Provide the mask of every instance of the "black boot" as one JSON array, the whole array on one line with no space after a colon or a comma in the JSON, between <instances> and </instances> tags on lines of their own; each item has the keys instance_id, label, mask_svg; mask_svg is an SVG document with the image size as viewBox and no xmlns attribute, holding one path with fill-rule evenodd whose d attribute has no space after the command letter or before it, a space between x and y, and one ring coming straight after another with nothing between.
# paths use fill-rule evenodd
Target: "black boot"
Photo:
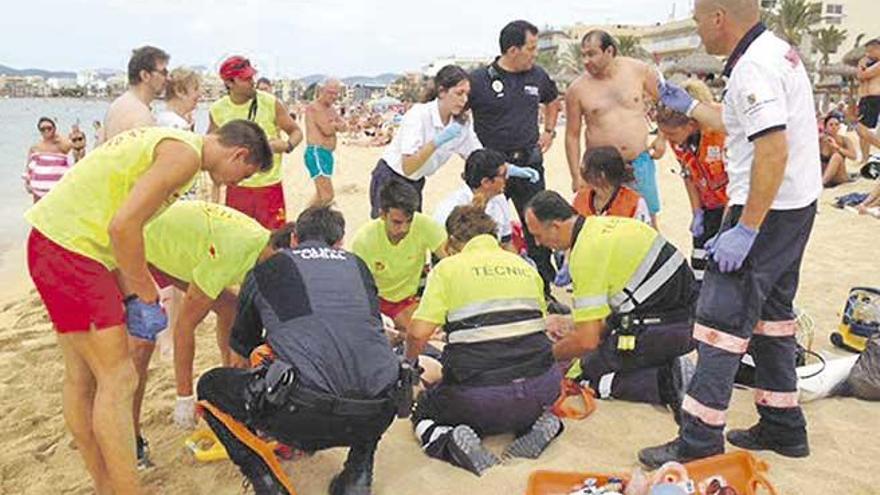
<instances>
[{"instance_id":1,"label":"black boot","mask_svg":"<svg viewBox=\"0 0 880 495\"><path fill-rule=\"evenodd\" d=\"M653 447L642 449L638 454L639 461L650 469L657 469L667 462L677 462L683 464L698 459L723 453L723 450L715 452L697 453L689 451L679 437L665 444Z\"/></svg>"},{"instance_id":2,"label":"black boot","mask_svg":"<svg viewBox=\"0 0 880 495\"><path fill-rule=\"evenodd\" d=\"M750 428L743 430L731 430L727 432L727 440L735 446L743 449L756 451L759 450L771 450L783 456L795 458L801 458L809 456L810 452L808 441L805 435L790 435L789 439L782 435L777 435L775 438L764 431L760 422Z\"/></svg>"},{"instance_id":3,"label":"black boot","mask_svg":"<svg viewBox=\"0 0 880 495\"><path fill-rule=\"evenodd\" d=\"M330 495L370 495L373 475L374 456L377 444L375 443L352 446L345 462L343 471L334 477L329 487Z\"/></svg>"}]
</instances>

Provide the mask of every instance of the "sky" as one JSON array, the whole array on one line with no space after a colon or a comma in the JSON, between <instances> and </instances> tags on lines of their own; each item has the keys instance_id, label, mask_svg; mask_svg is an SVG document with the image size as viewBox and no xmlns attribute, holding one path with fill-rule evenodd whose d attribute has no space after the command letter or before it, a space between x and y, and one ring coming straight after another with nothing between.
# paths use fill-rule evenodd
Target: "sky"
<instances>
[{"instance_id":1,"label":"sky","mask_svg":"<svg viewBox=\"0 0 880 495\"><path fill-rule=\"evenodd\" d=\"M445 0L69 0L3 0L10 3L0 18L0 64L20 68L77 71L83 69L110 68L124 69L132 48L146 44L158 45L172 55L171 65L202 65L215 69L226 56L239 53L250 57L259 70L268 77L301 76L318 73L345 76L417 70L443 55L490 57L498 52L498 33L507 21L523 18L539 26L567 26L577 22L647 24L668 20L676 3L676 18L688 17L691 0Z\"/></svg>"}]
</instances>

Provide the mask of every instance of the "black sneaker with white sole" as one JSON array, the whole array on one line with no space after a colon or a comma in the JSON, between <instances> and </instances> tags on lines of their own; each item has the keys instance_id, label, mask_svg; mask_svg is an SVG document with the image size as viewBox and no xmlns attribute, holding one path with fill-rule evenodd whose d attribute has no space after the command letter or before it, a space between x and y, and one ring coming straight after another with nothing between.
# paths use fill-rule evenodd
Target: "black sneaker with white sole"
<instances>
[{"instance_id":1,"label":"black sneaker with white sole","mask_svg":"<svg viewBox=\"0 0 880 495\"><path fill-rule=\"evenodd\" d=\"M466 425L459 425L453 429L448 448L454 464L480 476L491 467L500 463L500 459L493 453L484 447L477 433L470 427Z\"/></svg>"},{"instance_id":2,"label":"black sneaker with white sole","mask_svg":"<svg viewBox=\"0 0 880 495\"><path fill-rule=\"evenodd\" d=\"M563 429L563 425L560 419L555 415L549 412L545 412L534 424L529 432L515 439L505 450L503 454L503 458L510 458L515 457L533 459L537 459L550 443L562 433Z\"/></svg>"},{"instance_id":3,"label":"black sneaker with white sole","mask_svg":"<svg viewBox=\"0 0 880 495\"><path fill-rule=\"evenodd\" d=\"M150 458L150 450L148 441L140 436L136 436L136 444L137 466L138 470L144 470L155 467Z\"/></svg>"}]
</instances>

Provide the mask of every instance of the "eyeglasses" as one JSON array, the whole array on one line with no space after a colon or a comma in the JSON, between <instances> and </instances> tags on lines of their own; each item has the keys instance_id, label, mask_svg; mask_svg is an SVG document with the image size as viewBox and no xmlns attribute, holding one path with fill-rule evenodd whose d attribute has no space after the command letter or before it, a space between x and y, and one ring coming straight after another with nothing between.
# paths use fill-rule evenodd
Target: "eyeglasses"
<instances>
[{"instance_id":1,"label":"eyeglasses","mask_svg":"<svg viewBox=\"0 0 880 495\"><path fill-rule=\"evenodd\" d=\"M56 129L54 127L48 126L40 126L39 129L40 132L48 132L53 131Z\"/></svg>"},{"instance_id":2,"label":"eyeglasses","mask_svg":"<svg viewBox=\"0 0 880 495\"><path fill-rule=\"evenodd\" d=\"M160 70L158 69L154 69L150 72L152 72L158 73L165 77L167 77L169 73L168 69L166 68L164 68Z\"/></svg>"}]
</instances>

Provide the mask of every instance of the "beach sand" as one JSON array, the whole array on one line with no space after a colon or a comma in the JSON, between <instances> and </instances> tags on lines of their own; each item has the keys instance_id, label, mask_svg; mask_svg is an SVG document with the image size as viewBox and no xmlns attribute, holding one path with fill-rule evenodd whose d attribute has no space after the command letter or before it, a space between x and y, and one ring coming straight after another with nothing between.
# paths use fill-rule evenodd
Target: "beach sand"
<instances>
[{"instance_id":1,"label":"beach sand","mask_svg":"<svg viewBox=\"0 0 880 495\"><path fill-rule=\"evenodd\" d=\"M61 403L63 360L41 303L29 284L24 282L0 309L0 494L91 493L90 480L63 422ZM669 440L677 433L671 413L646 405L606 401L586 421L566 421L566 432L536 461L518 460L493 469L481 478L424 456L415 440L408 421L396 421L381 442L376 459L375 494L434 494L461 493L510 495L524 492L530 472L537 469L611 471L627 471L636 465L637 450ZM813 455L805 460L790 460L771 453L759 454L771 467L769 477L784 494L880 494L880 473L876 469L880 446L876 420L880 415L880 405L851 399L829 399L805 405ZM863 181L824 192L803 268L798 303L816 322L815 349L835 354L827 338L837 325L846 296L853 285L878 285L877 244L880 221L829 207L832 198L853 190L868 191L869 183ZM157 467L142 474L151 493L224 495L241 493L241 476L230 462L197 465L183 447L184 434L170 421L175 398L172 364L157 357L153 362L142 423ZM346 214L348 237L369 217L368 193L370 173L382 149L342 147L338 152L336 184L337 204ZM687 253L691 247L687 230L691 215L680 177L671 172L674 160L669 153L657 167L664 209L659 221L662 232ZM285 465L299 494L325 494L331 477L341 469L346 449L334 449ZM288 158L286 181L291 217L314 195L303 166L301 153ZM428 212L445 193L459 187L462 164L457 158L428 181L425 193ZM561 137L547 156L549 186L568 195L569 183ZM210 320L199 329L196 371L205 371L219 362ZM728 420L732 427L749 427L757 417L749 391L736 390ZM499 453L510 436L490 438L486 444Z\"/></svg>"}]
</instances>

